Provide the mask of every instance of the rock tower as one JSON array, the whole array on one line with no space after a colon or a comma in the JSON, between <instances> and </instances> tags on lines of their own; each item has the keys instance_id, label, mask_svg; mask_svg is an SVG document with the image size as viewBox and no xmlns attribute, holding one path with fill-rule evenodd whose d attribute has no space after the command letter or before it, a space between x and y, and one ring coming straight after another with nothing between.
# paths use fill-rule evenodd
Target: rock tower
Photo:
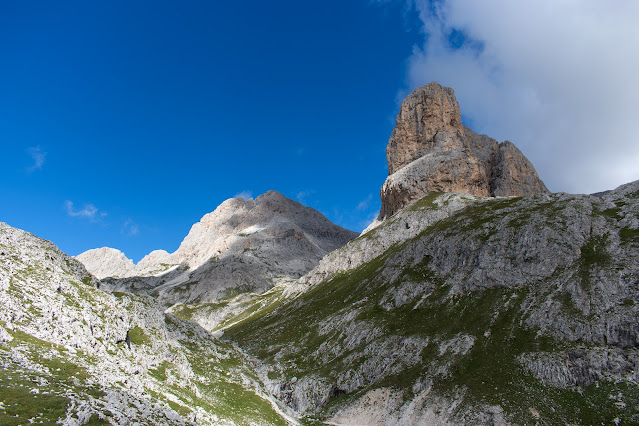
<instances>
[{"instance_id":1,"label":"rock tower","mask_svg":"<svg viewBox=\"0 0 639 426\"><path fill-rule=\"evenodd\" d=\"M460 110L453 89L432 82L413 91L403 102L386 150L389 174L380 192L382 204L380 219L388 217L409 204L430 192L458 192L481 196L520 196L548 192L533 166L514 144L508 141L500 143L489 137L475 134L472 130L462 125Z\"/></svg>"}]
</instances>

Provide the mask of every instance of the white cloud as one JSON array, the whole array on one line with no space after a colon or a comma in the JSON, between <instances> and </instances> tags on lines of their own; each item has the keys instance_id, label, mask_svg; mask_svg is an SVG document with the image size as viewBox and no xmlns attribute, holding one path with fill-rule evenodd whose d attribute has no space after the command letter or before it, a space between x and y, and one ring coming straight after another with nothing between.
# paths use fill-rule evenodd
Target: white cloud
<instances>
[{"instance_id":1,"label":"white cloud","mask_svg":"<svg viewBox=\"0 0 639 426\"><path fill-rule=\"evenodd\" d=\"M83 208L79 210L75 210L73 202L67 200L64 204L68 215L72 217L80 217L87 218L90 220L95 220L96 216L103 217L107 215L105 212L101 212L92 204L85 204Z\"/></svg>"},{"instance_id":2,"label":"white cloud","mask_svg":"<svg viewBox=\"0 0 639 426\"><path fill-rule=\"evenodd\" d=\"M632 0L605 2L594 0L522 0L514 2L507 0L443 0L435 2L412 0L423 23L424 44L415 47L409 62L407 82L411 89L434 80L454 88L464 117L474 130L498 139L513 141L535 165L541 177L552 191L593 192L608 189L639 178L639 85L636 80L639 73L639 2ZM467 37L461 47L452 47L448 39L452 30L460 31Z\"/></svg>"},{"instance_id":3,"label":"white cloud","mask_svg":"<svg viewBox=\"0 0 639 426\"><path fill-rule=\"evenodd\" d=\"M356 210L360 211L367 210L370 204L373 199L373 194L369 194L364 200L360 201L356 207Z\"/></svg>"},{"instance_id":4,"label":"white cloud","mask_svg":"<svg viewBox=\"0 0 639 426\"><path fill-rule=\"evenodd\" d=\"M308 197L316 193L316 191L314 190L303 190L298 192L295 196L298 202L302 203L303 204L307 204L308 200Z\"/></svg>"},{"instance_id":5,"label":"white cloud","mask_svg":"<svg viewBox=\"0 0 639 426\"><path fill-rule=\"evenodd\" d=\"M245 190L241 192L234 195L233 198L242 198L247 200L251 198L252 198L252 192L248 190Z\"/></svg>"},{"instance_id":6,"label":"white cloud","mask_svg":"<svg viewBox=\"0 0 639 426\"><path fill-rule=\"evenodd\" d=\"M124 221L121 232L124 234L131 236L137 235L139 232L139 226L130 218Z\"/></svg>"},{"instance_id":7,"label":"white cloud","mask_svg":"<svg viewBox=\"0 0 639 426\"><path fill-rule=\"evenodd\" d=\"M28 147L27 151L31 157L34 163L30 166L25 169L29 172L32 172L37 170L41 170L46 158L47 153L42 151L40 145L35 147Z\"/></svg>"}]
</instances>

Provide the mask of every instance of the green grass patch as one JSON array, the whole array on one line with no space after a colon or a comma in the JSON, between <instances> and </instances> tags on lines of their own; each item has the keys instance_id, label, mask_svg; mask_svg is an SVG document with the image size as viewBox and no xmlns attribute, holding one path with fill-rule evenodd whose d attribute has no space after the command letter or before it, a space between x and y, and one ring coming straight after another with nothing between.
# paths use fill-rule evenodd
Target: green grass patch
<instances>
[{"instance_id":1,"label":"green grass patch","mask_svg":"<svg viewBox=\"0 0 639 426\"><path fill-rule=\"evenodd\" d=\"M43 389L31 380L35 377L0 368L0 400L4 409L0 409L0 425L23 425L32 422L37 423L41 421L47 424L55 423L59 419L64 418L70 401L68 398L56 394L50 389ZM36 394L31 391L36 388L40 393Z\"/></svg>"},{"instance_id":2,"label":"green grass patch","mask_svg":"<svg viewBox=\"0 0 639 426\"><path fill-rule=\"evenodd\" d=\"M598 211L600 210L595 210L595 214L596 213L607 218L614 220L619 220L623 218L622 211L622 209L619 205L618 207L610 208L604 210Z\"/></svg>"},{"instance_id":3,"label":"green grass patch","mask_svg":"<svg viewBox=\"0 0 639 426\"><path fill-rule=\"evenodd\" d=\"M513 198L495 199L485 199L480 202L471 204L450 217L441 220L435 223L423 231L417 238L428 234L437 233L446 237L450 237L464 233L470 238L476 238L482 241L487 241L491 236L495 235L501 226L500 220L514 211L513 209L521 199L521 197L511 197ZM526 221L517 215L517 223L511 220L511 223L505 226L521 226Z\"/></svg>"},{"instance_id":4,"label":"green grass patch","mask_svg":"<svg viewBox=\"0 0 639 426\"><path fill-rule=\"evenodd\" d=\"M573 300L572 295L568 292L564 291L553 294L553 299L561 303L562 307L562 312L569 316L576 317L584 317L584 313L576 306Z\"/></svg>"},{"instance_id":5,"label":"green grass patch","mask_svg":"<svg viewBox=\"0 0 639 426\"><path fill-rule=\"evenodd\" d=\"M620 236L622 243L624 243L629 244L627 243L639 244L639 229L634 229L627 227L625 227L620 230Z\"/></svg>"},{"instance_id":6,"label":"green grass patch","mask_svg":"<svg viewBox=\"0 0 639 426\"><path fill-rule=\"evenodd\" d=\"M163 361L157 368L148 370L149 375L154 378L161 382L165 382L167 379L167 369L171 364L167 361Z\"/></svg>"},{"instance_id":7,"label":"green grass patch","mask_svg":"<svg viewBox=\"0 0 639 426\"><path fill-rule=\"evenodd\" d=\"M581 261L583 265L587 267L600 266L605 266L609 264L611 260L611 257L607 250L608 238L607 236L602 236L598 237L592 236L581 248Z\"/></svg>"},{"instance_id":8,"label":"green grass patch","mask_svg":"<svg viewBox=\"0 0 639 426\"><path fill-rule=\"evenodd\" d=\"M408 211L415 211L435 209L439 207L435 200L443 194L442 192L431 192L426 195L408 207Z\"/></svg>"},{"instance_id":9,"label":"green grass patch","mask_svg":"<svg viewBox=\"0 0 639 426\"><path fill-rule=\"evenodd\" d=\"M141 327L136 325L136 326L129 330L128 333L131 343L137 345L142 345L147 344L151 342L151 338L147 335Z\"/></svg>"},{"instance_id":10,"label":"green grass patch","mask_svg":"<svg viewBox=\"0 0 639 426\"><path fill-rule=\"evenodd\" d=\"M191 321L196 313L211 313L228 306L228 302L219 302L217 303L204 303L195 305L187 304L182 304L176 305L171 309L171 313L176 317L183 320Z\"/></svg>"},{"instance_id":11,"label":"green grass patch","mask_svg":"<svg viewBox=\"0 0 639 426\"><path fill-rule=\"evenodd\" d=\"M582 287L589 290L591 286L591 277L593 269L598 268L603 268L609 266L612 262L612 258L607 250L608 242L608 238L607 234L602 236L593 236L588 239L581 248L581 255L579 261L579 275Z\"/></svg>"}]
</instances>

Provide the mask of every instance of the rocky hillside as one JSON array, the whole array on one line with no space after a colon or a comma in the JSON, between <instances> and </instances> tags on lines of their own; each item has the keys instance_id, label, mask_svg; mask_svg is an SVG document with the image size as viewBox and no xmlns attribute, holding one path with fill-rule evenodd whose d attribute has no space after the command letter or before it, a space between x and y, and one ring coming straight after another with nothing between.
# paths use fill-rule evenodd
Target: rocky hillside
<instances>
[{"instance_id":1,"label":"rocky hillside","mask_svg":"<svg viewBox=\"0 0 639 426\"><path fill-rule=\"evenodd\" d=\"M387 218L416 200L431 192L455 192L483 196L520 196L548 192L532 165L510 141L499 143L484 135L478 135L468 128L462 125L460 109L453 90L434 82L416 89L403 102L386 150L389 174L380 192L382 203L380 219Z\"/></svg>"},{"instance_id":2,"label":"rocky hillside","mask_svg":"<svg viewBox=\"0 0 639 426\"><path fill-rule=\"evenodd\" d=\"M87 273L82 264L62 253L51 243L0 222L0 362L0 425L17 425L33 423L77 425L84 424L143 424L147 425L188 424L287 424L286 416L269 397L245 356L230 344L221 342L196 324L185 322L164 313L156 301L150 298L121 293L108 294L97 288L101 283Z\"/></svg>"},{"instance_id":3,"label":"rocky hillside","mask_svg":"<svg viewBox=\"0 0 639 426\"><path fill-rule=\"evenodd\" d=\"M221 310L224 304L181 305L168 315L153 297L101 291L102 283L89 275L80 263L58 251L54 245L1 223L0 228L0 413L0 424L57 421L66 424L138 422L144 424L284 424L288 423L363 424L634 424L639 420L639 181L595 196L562 194L504 198L486 198L454 193L432 193L335 252L296 285L281 284L261 295L234 298L238 312L217 325L214 335L189 320L198 309Z\"/></svg>"},{"instance_id":4,"label":"rocky hillside","mask_svg":"<svg viewBox=\"0 0 639 426\"><path fill-rule=\"evenodd\" d=\"M227 328L223 336L248 351L269 391L298 414L333 424L635 424L639 420L639 181L598 196L558 194L542 194L527 197L471 199L449 194L433 194L345 246L332 260L355 259L355 269L342 265L331 270L321 265L307 277L307 289L294 297L277 300ZM412 237L396 239L396 231L423 221L427 223ZM381 248L372 260L374 250L368 243Z\"/></svg>"},{"instance_id":5,"label":"rocky hillside","mask_svg":"<svg viewBox=\"0 0 639 426\"><path fill-rule=\"evenodd\" d=\"M287 198L275 191L270 191L254 199L245 200L241 198L229 199L194 225L178 249L173 253L157 250L146 256L136 265L115 249L105 248L87 251L76 257L93 273L100 278L115 277L103 282L112 290L125 291L140 294L152 294L165 304L186 303L208 303L231 297L241 293L251 292L262 293L280 282L295 280L309 271L328 253L356 237L355 233L334 225L319 212Z\"/></svg>"},{"instance_id":6,"label":"rocky hillside","mask_svg":"<svg viewBox=\"0 0 639 426\"><path fill-rule=\"evenodd\" d=\"M229 199L194 225L176 252L153 251L136 265L118 250L103 248L81 254L78 261L61 253L53 244L0 223L0 424L47 423L78 424L329 424L334 425L465 424L639 424L639 181L594 195L549 194L530 163L509 141L500 144L463 126L453 90L434 83L419 88L404 101L387 149L390 173L382 189L381 216L360 236L331 224L323 215L271 191L253 200Z\"/></svg>"}]
</instances>

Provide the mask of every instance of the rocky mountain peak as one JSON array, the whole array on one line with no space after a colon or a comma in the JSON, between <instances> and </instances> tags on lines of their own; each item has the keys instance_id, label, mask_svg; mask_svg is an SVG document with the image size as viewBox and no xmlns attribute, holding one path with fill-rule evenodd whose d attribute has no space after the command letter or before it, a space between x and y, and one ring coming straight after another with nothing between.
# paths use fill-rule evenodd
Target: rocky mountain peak
<instances>
[{"instance_id":1,"label":"rocky mountain peak","mask_svg":"<svg viewBox=\"0 0 639 426\"><path fill-rule=\"evenodd\" d=\"M430 192L455 192L487 197L500 196L521 196L548 192L532 165L515 145L508 141L500 143L487 136L475 134L472 130L462 125L460 110L453 90L434 82L416 89L403 101L387 147L387 156L389 175L380 192L382 204L380 219L386 218Z\"/></svg>"},{"instance_id":2,"label":"rocky mountain peak","mask_svg":"<svg viewBox=\"0 0 639 426\"><path fill-rule=\"evenodd\" d=\"M256 236L265 232L273 237L282 236L290 227L302 234L314 245L326 252L344 244L357 235L333 224L320 213L293 200L287 198L278 192L270 190L254 199L233 198L224 202L211 213L205 215L200 222L195 224L174 255L177 263L188 261L190 266L197 267L212 256L220 255L228 249L231 242L228 238Z\"/></svg>"},{"instance_id":3,"label":"rocky mountain peak","mask_svg":"<svg viewBox=\"0 0 639 426\"><path fill-rule=\"evenodd\" d=\"M265 193L258 196L256 200L277 200L281 201L290 200L288 199L283 195L277 191L273 190L270 190Z\"/></svg>"},{"instance_id":4,"label":"rocky mountain peak","mask_svg":"<svg viewBox=\"0 0 639 426\"><path fill-rule=\"evenodd\" d=\"M212 212L205 214L200 221L194 224L176 251L171 253L161 250L156 250L147 255L136 265L117 250L117 256L108 249L91 250L76 257L86 265L88 270L100 278L111 277L117 278L104 285L113 289L146 294L156 294L172 302L209 301L224 297L236 290L262 292L271 288L278 280L297 279L316 266L322 257L356 237L357 233L342 228L332 223L318 211L294 201L275 191L270 191L253 199L233 198L225 201Z\"/></svg>"},{"instance_id":5,"label":"rocky mountain peak","mask_svg":"<svg viewBox=\"0 0 639 426\"><path fill-rule=\"evenodd\" d=\"M461 121L460 108L452 88L442 86L435 82L416 88L403 102L396 121L396 125L392 133L386 149L389 175L434 149L443 150L463 147L462 143L464 131Z\"/></svg>"},{"instance_id":6,"label":"rocky mountain peak","mask_svg":"<svg viewBox=\"0 0 639 426\"><path fill-rule=\"evenodd\" d=\"M107 247L101 247L103 248L91 249L77 256L76 259L83 263L88 270L94 275L99 278L110 276L124 276L135 268L135 265L131 259L127 258L125 254L118 249Z\"/></svg>"}]
</instances>

